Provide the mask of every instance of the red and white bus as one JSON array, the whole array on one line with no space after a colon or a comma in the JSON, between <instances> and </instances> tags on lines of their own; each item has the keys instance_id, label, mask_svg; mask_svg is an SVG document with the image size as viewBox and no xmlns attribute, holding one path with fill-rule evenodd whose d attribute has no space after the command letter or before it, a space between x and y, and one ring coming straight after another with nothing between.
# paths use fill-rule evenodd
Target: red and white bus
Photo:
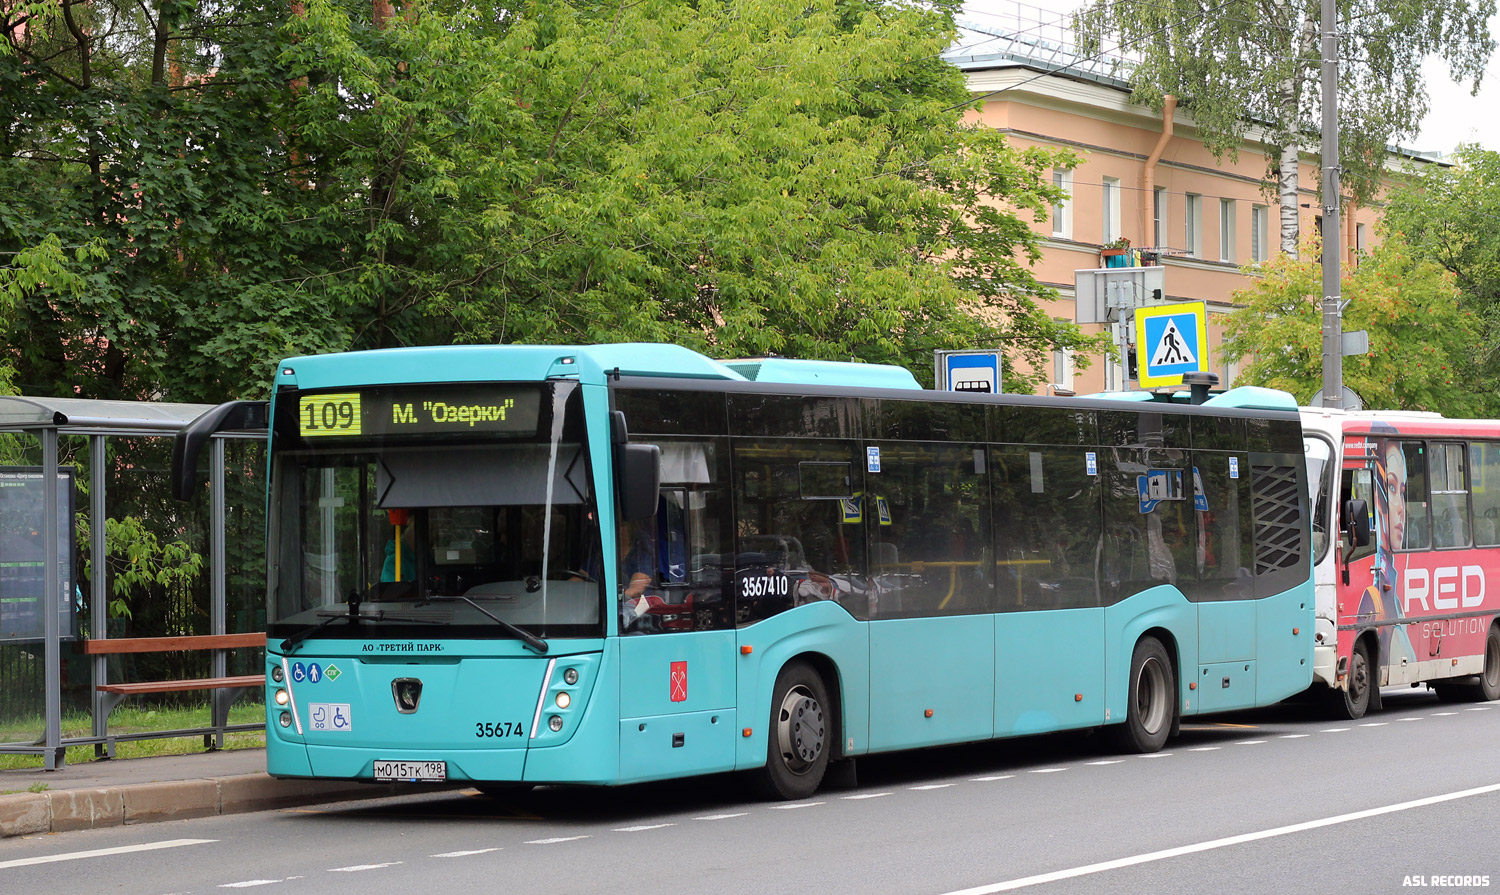
<instances>
[{"instance_id":1,"label":"red and white bus","mask_svg":"<svg viewBox=\"0 0 1500 895\"><path fill-rule=\"evenodd\" d=\"M1445 700L1493 700L1500 697L1500 421L1447 419L1432 413L1302 409L1309 480L1316 489L1313 525L1316 601L1314 689L1323 689L1335 714L1355 720L1380 705L1380 686L1426 684Z\"/></svg>"}]
</instances>

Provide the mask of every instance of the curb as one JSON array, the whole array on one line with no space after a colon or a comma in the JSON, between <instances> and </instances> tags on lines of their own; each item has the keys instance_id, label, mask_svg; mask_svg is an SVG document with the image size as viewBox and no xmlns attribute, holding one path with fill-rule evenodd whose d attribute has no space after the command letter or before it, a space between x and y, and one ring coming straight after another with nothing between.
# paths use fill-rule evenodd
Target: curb
<instances>
[{"instance_id":1,"label":"curb","mask_svg":"<svg viewBox=\"0 0 1500 895\"><path fill-rule=\"evenodd\" d=\"M263 773L64 791L0 795L0 838L54 832L63 832L249 812L329 802L391 797L413 792L433 792L433 786L414 788L399 784L370 784L292 780L279 780Z\"/></svg>"}]
</instances>

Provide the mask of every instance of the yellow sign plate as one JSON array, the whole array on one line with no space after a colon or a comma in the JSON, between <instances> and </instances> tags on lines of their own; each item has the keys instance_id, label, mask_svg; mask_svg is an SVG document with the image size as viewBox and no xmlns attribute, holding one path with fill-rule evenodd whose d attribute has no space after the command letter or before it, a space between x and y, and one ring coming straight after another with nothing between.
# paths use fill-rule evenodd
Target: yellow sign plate
<instances>
[{"instance_id":1,"label":"yellow sign plate","mask_svg":"<svg viewBox=\"0 0 1500 895\"><path fill-rule=\"evenodd\" d=\"M1140 308L1134 311L1139 385L1144 388L1181 385L1185 373L1209 371L1206 303L1200 301Z\"/></svg>"},{"instance_id":2,"label":"yellow sign plate","mask_svg":"<svg viewBox=\"0 0 1500 895\"><path fill-rule=\"evenodd\" d=\"M299 433L304 437L339 436L357 436L361 434L361 395L357 393L341 393L337 394L322 394L302 397L299 406Z\"/></svg>"}]
</instances>

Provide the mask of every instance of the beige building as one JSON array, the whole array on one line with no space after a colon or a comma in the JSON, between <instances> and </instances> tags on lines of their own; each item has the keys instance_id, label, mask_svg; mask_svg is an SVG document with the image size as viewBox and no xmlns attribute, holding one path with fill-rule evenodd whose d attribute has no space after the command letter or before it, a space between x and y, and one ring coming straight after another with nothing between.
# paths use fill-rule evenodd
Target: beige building
<instances>
[{"instance_id":1,"label":"beige building","mask_svg":"<svg viewBox=\"0 0 1500 895\"><path fill-rule=\"evenodd\" d=\"M971 118L1005 133L1016 147L1072 148L1081 159L1074 169L1053 171L1053 179L1072 196L1053 209L1050 221L1032 224L1044 241L1042 259L1032 268L1039 279L1062 294L1050 309L1054 317L1075 320L1075 270L1105 267L1101 254L1106 245L1124 237L1137 252L1130 260L1164 267L1164 302L1205 301L1209 309L1209 368L1220 376L1221 385L1233 385L1236 371L1221 358L1222 315L1231 308L1230 295L1249 281L1241 266L1268 259L1280 246L1280 214L1275 183L1264 180L1273 148L1249 139L1235 159L1217 159L1202 145L1191 117L1179 111L1156 112L1131 102L1128 86L1109 61L1083 60L1071 51L1066 29L1023 20L1019 23L984 22L962 31L962 41L945 56L965 72L971 92L982 98ZM1080 394L1120 387L1121 366L1096 360L1085 370L1077 370L1072 358L1058 355L1049 379ZM1344 205L1341 236L1344 264L1354 264L1358 251L1372 244L1379 209ZM1316 158L1305 153L1299 176L1301 231L1305 234L1322 223ZM1089 324L1084 331L1105 331L1110 325Z\"/></svg>"}]
</instances>

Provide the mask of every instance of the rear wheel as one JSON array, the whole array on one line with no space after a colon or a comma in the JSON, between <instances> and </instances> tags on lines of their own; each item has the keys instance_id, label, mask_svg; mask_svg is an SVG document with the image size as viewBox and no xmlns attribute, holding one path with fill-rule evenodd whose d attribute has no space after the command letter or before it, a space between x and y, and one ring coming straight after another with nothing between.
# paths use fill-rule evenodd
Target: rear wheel
<instances>
[{"instance_id":1,"label":"rear wheel","mask_svg":"<svg viewBox=\"0 0 1500 895\"><path fill-rule=\"evenodd\" d=\"M1435 685L1434 689L1443 701L1490 701L1500 698L1500 628L1491 626L1486 641L1484 668L1478 677L1478 682L1473 684L1457 684Z\"/></svg>"},{"instance_id":2,"label":"rear wheel","mask_svg":"<svg viewBox=\"0 0 1500 895\"><path fill-rule=\"evenodd\" d=\"M832 741L832 722L828 715L830 704L823 680L811 666L803 662L793 662L783 668L777 678L771 706L767 763L758 773L758 788L766 797L787 800L807 798L816 791L828 766Z\"/></svg>"},{"instance_id":3,"label":"rear wheel","mask_svg":"<svg viewBox=\"0 0 1500 895\"><path fill-rule=\"evenodd\" d=\"M1165 647L1155 637L1144 637L1137 643L1133 652L1130 673L1126 723L1109 728L1116 746L1124 751L1150 753L1158 751L1165 745L1177 719L1176 683L1173 667Z\"/></svg>"},{"instance_id":4,"label":"rear wheel","mask_svg":"<svg viewBox=\"0 0 1500 895\"><path fill-rule=\"evenodd\" d=\"M1362 640L1355 645L1350 661L1345 689L1330 691L1330 708L1337 717L1355 721L1363 717L1369 709L1374 677L1367 642Z\"/></svg>"}]
</instances>

